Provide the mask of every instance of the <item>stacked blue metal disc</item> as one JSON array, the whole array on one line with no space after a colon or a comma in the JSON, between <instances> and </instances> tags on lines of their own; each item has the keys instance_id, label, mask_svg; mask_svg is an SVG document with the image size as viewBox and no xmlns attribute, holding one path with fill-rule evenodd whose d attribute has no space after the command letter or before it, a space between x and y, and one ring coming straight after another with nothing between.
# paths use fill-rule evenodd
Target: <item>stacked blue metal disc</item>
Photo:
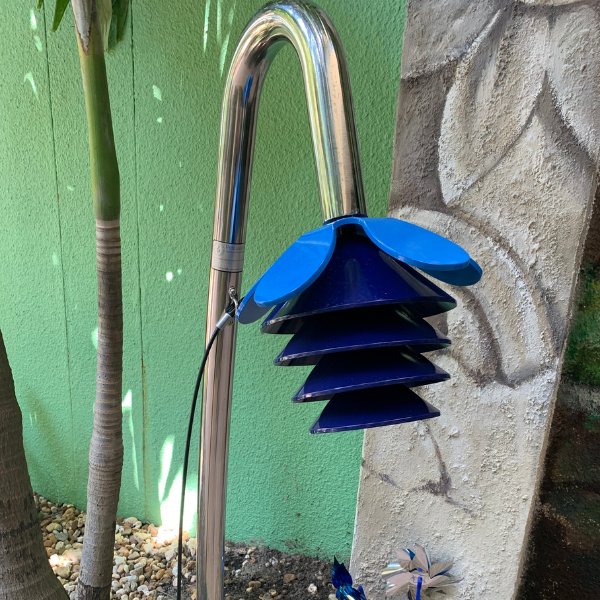
<instances>
[{"instance_id":1,"label":"stacked blue metal disc","mask_svg":"<svg viewBox=\"0 0 600 600\"><path fill-rule=\"evenodd\" d=\"M262 324L261 331L271 334L292 334L292 338L274 362L279 366L313 366L311 373L292 399L294 403L328 401L321 415L310 429L311 433L337 432L403 423L439 416L440 412L412 391L417 386L442 382L451 376L422 354L447 347L451 341L427 322L426 318L452 309L457 305L453 298L405 261L391 255L374 242L364 224L369 219L345 218L335 225L331 251L310 283L293 289L299 293L275 306ZM479 267L456 245L430 232L426 232L463 252L462 276L457 268L443 278L462 282L478 280L481 274ZM266 284L276 288L283 286L290 293L285 279L289 277L290 259L289 255L271 274ZM260 279L250 293L257 304L261 305ZM439 264L428 267L430 272L439 268ZM306 267L298 263L299 271ZM278 293L268 293L270 299ZM269 300L264 298L262 304L268 304ZM303 260L300 253L295 260Z\"/></svg>"}]
</instances>

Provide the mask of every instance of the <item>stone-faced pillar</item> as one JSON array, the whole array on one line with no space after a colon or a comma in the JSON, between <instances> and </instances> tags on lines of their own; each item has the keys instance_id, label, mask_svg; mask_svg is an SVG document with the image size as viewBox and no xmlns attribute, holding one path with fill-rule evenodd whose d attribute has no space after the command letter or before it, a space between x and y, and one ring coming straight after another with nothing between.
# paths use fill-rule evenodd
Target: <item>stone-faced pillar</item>
<instances>
[{"instance_id":1,"label":"stone-faced pillar","mask_svg":"<svg viewBox=\"0 0 600 600\"><path fill-rule=\"evenodd\" d=\"M408 0L389 214L438 232L464 247L483 268L483 279L473 287L451 289L460 306L434 323L447 332L454 345L436 354L435 362L452 374L452 381L417 391L443 412L440 418L419 423L366 431L351 568L356 580L364 584L370 599L384 597L383 567L394 558L394 549L419 543L430 549L435 560L457 559L452 573L465 579L448 595L465 599L508 600L513 598L519 581L568 330L575 285L595 193L600 149L600 6L599 2L478 0Z\"/></svg>"}]
</instances>

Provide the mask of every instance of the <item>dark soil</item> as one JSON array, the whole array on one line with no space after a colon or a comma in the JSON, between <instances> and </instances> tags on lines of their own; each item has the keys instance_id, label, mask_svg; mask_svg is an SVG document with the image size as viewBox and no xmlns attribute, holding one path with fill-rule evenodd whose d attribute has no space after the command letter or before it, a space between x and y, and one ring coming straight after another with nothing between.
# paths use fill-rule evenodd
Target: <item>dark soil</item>
<instances>
[{"instance_id":1,"label":"dark soil","mask_svg":"<svg viewBox=\"0 0 600 600\"><path fill-rule=\"evenodd\" d=\"M331 576L332 562L299 554L287 554L267 547L227 542L225 561L225 592L226 600L328 600L329 594L336 594L331 584ZM195 585L186 583L185 598L190 598L195 589ZM311 583L317 587L313 594L308 590ZM170 588L167 595L175 597L175 589Z\"/></svg>"}]
</instances>

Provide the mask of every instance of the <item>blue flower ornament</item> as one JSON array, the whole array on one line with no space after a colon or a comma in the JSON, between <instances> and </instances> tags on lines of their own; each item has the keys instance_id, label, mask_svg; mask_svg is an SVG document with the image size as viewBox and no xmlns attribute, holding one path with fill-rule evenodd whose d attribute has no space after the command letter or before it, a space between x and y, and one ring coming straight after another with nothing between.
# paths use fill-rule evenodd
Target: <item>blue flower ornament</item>
<instances>
[{"instance_id":1,"label":"blue flower ornament","mask_svg":"<svg viewBox=\"0 0 600 600\"><path fill-rule=\"evenodd\" d=\"M481 269L461 247L439 235L407 222L391 218L372 218L357 215L339 218L301 236L260 278L241 301L236 315L240 323L251 323L271 311L260 327L263 333L293 335L274 362L278 366L314 366L303 385L292 398L293 402L328 401L327 405L311 429L310 433L328 433L391 425L436 417L441 413L411 390L417 386L439 383L451 377L422 354L450 346L448 337L433 327L426 318L455 308L456 300L429 279L462 286L474 284L481 278Z\"/></svg>"}]
</instances>

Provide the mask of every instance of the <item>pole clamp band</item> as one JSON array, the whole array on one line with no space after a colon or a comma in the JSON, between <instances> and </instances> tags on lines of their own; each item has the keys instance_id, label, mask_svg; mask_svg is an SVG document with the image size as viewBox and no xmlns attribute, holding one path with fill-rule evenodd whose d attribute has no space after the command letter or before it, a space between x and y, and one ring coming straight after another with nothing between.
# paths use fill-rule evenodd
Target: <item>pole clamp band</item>
<instances>
[{"instance_id":1,"label":"pole clamp band","mask_svg":"<svg viewBox=\"0 0 600 600\"><path fill-rule=\"evenodd\" d=\"M243 266L245 248L245 244L234 244L213 240L211 266L213 269L226 272L242 272Z\"/></svg>"}]
</instances>

